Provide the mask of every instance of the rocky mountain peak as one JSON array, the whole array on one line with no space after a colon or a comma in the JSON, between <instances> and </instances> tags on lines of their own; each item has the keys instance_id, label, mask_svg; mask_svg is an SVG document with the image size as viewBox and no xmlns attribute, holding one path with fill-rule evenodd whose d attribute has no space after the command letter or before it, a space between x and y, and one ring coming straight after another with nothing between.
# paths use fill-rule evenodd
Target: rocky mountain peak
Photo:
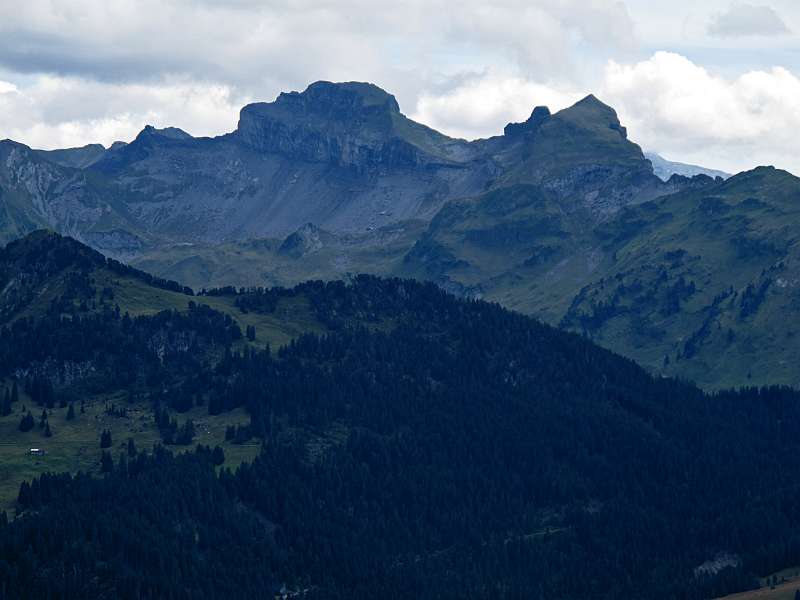
<instances>
[{"instance_id":1,"label":"rocky mountain peak","mask_svg":"<svg viewBox=\"0 0 800 600\"><path fill-rule=\"evenodd\" d=\"M173 140L185 140L192 139L191 135L177 127L168 127L160 129L148 124L144 128L137 136L136 140L141 140L147 138L161 138Z\"/></svg>"},{"instance_id":2,"label":"rocky mountain peak","mask_svg":"<svg viewBox=\"0 0 800 600\"><path fill-rule=\"evenodd\" d=\"M383 166L417 166L423 161L419 144L429 142L430 133L421 133L423 127L408 120L400 112L395 97L372 84L355 82L335 83L321 81L311 85L303 92L281 93L274 102L249 104L242 109L235 137L243 144L259 152L280 154L290 158L314 162L324 162L365 172Z\"/></svg>"},{"instance_id":3,"label":"rocky mountain peak","mask_svg":"<svg viewBox=\"0 0 800 600\"><path fill-rule=\"evenodd\" d=\"M306 223L296 231L285 238L278 250L279 253L297 258L318 250L323 247L322 230L311 223Z\"/></svg>"},{"instance_id":4,"label":"rocky mountain peak","mask_svg":"<svg viewBox=\"0 0 800 600\"><path fill-rule=\"evenodd\" d=\"M273 121L287 124L298 121L302 121L316 128L377 129L390 129L392 116L399 115L399 106L395 97L373 84L356 82L338 83L322 81L309 85L304 92L285 92L280 94L274 102L264 102L249 104L240 111L239 132L246 136L257 122Z\"/></svg>"},{"instance_id":5,"label":"rocky mountain peak","mask_svg":"<svg viewBox=\"0 0 800 600\"><path fill-rule=\"evenodd\" d=\"M600 130L607 129L617 132L623 139L627 139L627 133L626 128L622 126L615 110L601 101L594 94L590 94L570 107L558 112L556 116L562 120L585 129Z\"/></svg>"},{"instance_id":6,"label":"rocky mountain peak","mask_svg":"<svg viewBox=\"0 0 800 600\"><path fill-rule=\"evenodd\" d=\"M547 106L536 106L533 110L530 116L525 122L519 123L509 123L504 129L504 135L512 137L535 131L539 126L551 116L551 112Z\"/></svg>"},{"instance_id":7,"label":"rocky mountain peak","mask_svg":"<svg viewBox=\"0 0 800 600\"><path fill-rule=\"evenodd\" d=\"M102 154L90 165L100 170L111 172L124 168L129 165L146 159L164 145L172 145L178 142L182 143L194 140L193 136L181 129L176 127L157 128L147 124L131 143L115 142L110 149Z\"/></svg>"},{"instance_id":8,"label":"rocky mountain peak","mask_svg":"<svg viewBox=\"0 0 800 600\"><path fill-rule=\"evenodd\" d=\"M281 93L273 104L274 108L306 116L321 116L328 119L347 120L382 113L399 113L399 106L394 96L373 84L358 82L335 83L323 81L310 84L304 92Z\"/></svg>"}]
</instances>

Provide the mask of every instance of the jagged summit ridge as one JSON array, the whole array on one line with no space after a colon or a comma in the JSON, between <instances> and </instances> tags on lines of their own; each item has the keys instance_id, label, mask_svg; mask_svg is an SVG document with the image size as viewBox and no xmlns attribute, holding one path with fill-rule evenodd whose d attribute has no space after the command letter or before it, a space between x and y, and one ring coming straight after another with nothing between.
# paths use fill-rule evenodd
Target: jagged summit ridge
<instances>
[{"instance_id":1,"label":"jagged summit ridge","mask_svg":"<svg viewBox=\"0 0 800 600\"><path fill-rule=\"evenodd\" d=\"M136 139L141 139L154 136L174 140L185 140L192 139L191 135L182 129L174 127L157 128L149 124L138 134Z\"/></svg>"},{"instance_id":2,"label":"jagged summit ridge","mask_svg":"<svg viewBox=\"0 0 800 600\"><path fill-rule=\"evenodd\" d=\"M504 136L514 136L534 131L546 120L551 117L551 112L547 106L536 106L533 110L530 116L525 122L519 123L509 123L504 129Z\"/></svg>"},{"instance_id":3,"label":"jagged summit ridge","mask_svg":"<svg viewBox=\"0 0 800 600\"><path fill-rule=\"evenodd\" d=\"M283 239L308 222L334 235L363 233L410 221L429 222L448 201L474 197L489 190L523 183L541 186L556 197L566 211L587 208L599 219L604 219L625 204L652 197L676 186L658 181L639 147L628 140L614 110L591 95L567 109L552 113L545 107L536 107L525 122L508 124L503 135L472 141L451 138L404 116L394 96L371 83L321 81L309 85L305 90L280 94L274 101L249 104L241 110L237 130L214 138L194 137L177 128L158 129L148 124L129 144L35 155L36 163L25 148L18 148L10 163L2 157L14 149L0 145L0 163L9 164L6 185L20 198L32 198L9 216L6 239L37 226L51 226L126 259L159 244L232 242L268 237Z\"/></svg>"},{"instance_id":4,"label":"jagged summit ridge","mask_svg":"<svg viewBox=\"0 0 800 600\"><path fill-rule=\"evenodd\" d=\"M399 113L400 109L395 97L374 84L359 82L333 83L326 81L319 81L309 85L304 92L282 92L273 103L257 103L249 105L242 110L246 112L250 107L265 106L275 110L283 110L294 114L319 115L332 119L347 119L371 113Z\"/></svg>"}]
</instances>

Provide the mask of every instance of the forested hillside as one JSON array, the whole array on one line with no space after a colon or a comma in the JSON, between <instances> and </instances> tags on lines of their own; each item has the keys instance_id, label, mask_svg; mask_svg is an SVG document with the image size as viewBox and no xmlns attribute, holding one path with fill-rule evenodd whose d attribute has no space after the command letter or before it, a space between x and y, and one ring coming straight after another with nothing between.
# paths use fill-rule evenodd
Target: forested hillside
<instances>
[{"instance_id":1,"label":"forested hillside","mask_svg":"<svg viewBox=\"0 0 800 600\"><path fill-rule=\"evenodd\" d=\"M457 300L432 284L361 276L348 283L307 283L292 289L214 290L200 294L116 265L70 240L38 233L0 254L3 283L0 375L8 389L1 416L38 436L43 450L56 444L70 422L85 422L81 399L125 394L112 411L139 411L141 426L151 423L161 443L155 447L103 432L94 448L98 464L82 473L45 474L23 483L0 525L0 591L9 598L263 598L284 590L308 598L705 598L754 585L757 577L800 561L796 479L800 473L800 395L782 387L707 395L687 383L653 377L636 365L586 340L485 302ZM187 415L202 415L209 427L239 412L248 419L226 429L224 442L207 445L188 424ZM226 460L236 441L261 444L260 455L235 467ZM262 325L295 320L279 337ZM135 316L117 303L139 308Z\"/></svg>"}]
</instances>

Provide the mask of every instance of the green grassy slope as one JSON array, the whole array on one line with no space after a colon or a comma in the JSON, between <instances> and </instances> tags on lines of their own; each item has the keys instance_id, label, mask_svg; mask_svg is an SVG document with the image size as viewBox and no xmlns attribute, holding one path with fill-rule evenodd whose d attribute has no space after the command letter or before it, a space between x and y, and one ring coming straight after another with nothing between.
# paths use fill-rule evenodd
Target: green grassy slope
<instances>
[{"instance_id":1,"label":"green grassy slope","mask_svg":"<svg viewBox=\"0 0 800 600\"><path fill-rule=\"evenodd\" d=\"M623 209L610 220L595 224L587 213L564 211L562 205L535 186L517 186L494 191L476 199L447 205L405 259L403 274L434 280L454 291L497 301L505 306L584 333L602 345L633 358L656 372L690 378L708 388L769 383L800 384L800 376L794 367L800 354L798 323L800 267L797 224L800 220L800 181L789 173L764 167L723 181Z\"/></svg>"},{"instance_id":2,"label":"green grassy slope","mask_svg":"<svg viewBox=\"0 0 800 600\"><path fill-rule=\"evenodd\" d=\"M113 445L109 450L115 459L126 451L128 440L133 439L138 450L150 450L154 444L161 443L161 437L155 425L152 407L143 402L128 403L126 392L119 393L85 398L83 412L76 406L76 419L66 420L67 407L56 407L47 411L52 437L46 437L38 425L28 432L19 432L18 425L26 409L30 409L38 421L42 409L34 406L24 393L10 415L0 417L0 510L13 511L20 484L46 472L56 473L80 471L99 474L102 451L99 442L103 430L111 430ZM226 458L224 467L234 468L243 462L252 460L259 452L261 441L254 439L243 445L224 440L226 428L231 425L244 425L250 420L242 408L210 417L204 407L198 407L176 416L179 423L192 418L197 432L194 443L222 447ZM116 416L108 414L106 407L126 408L126 416ZM194 445L172 447L179 452L194 450ZM40 456L29 453L34 447L47 453ZM0 387L0 393L11 385L9 381Z\"/></svg>"},{"instance_id":3,"label":"green grassy slope","mask_svg":"<svg viewBox=\"0 0 800 600\"><path fill-rule=\"evenodd\" d=\"M572 294L588 281L601 264L603 256L592 249L592 239L587 236L586 223L592 219L584 210L566 214L557 200L537 187L530 185L519 185L491 192L478 198L448 205L434 220L427 232L406 256L401 269L403 275L434 280L454 291L498 301L510 308L533 314L551 322L557 322L568 306Z\"/></svg>"},{"instance_id":4,"label":"green grassy slope","mask_svg":"<svg viewBox=\"0 0 800 600\"><path fill-rule=\"evenodd\" d=\"M800 384L795 366L800 350L797 334L799 298L796 290L800 256L796 225L800 216L800 181L786 172L763 168L737 176L709 189L685 192L625 211L620 217L597 232L605 251L615 259L605 274L576 294L563 324L589 333L597 342L622 351L654 369L691 378L710 388L753 383Z\"/></svg>"},{"instance_id":5,"label":"green grassy slope","mask_svg":"<svg viewBox=\"0 0 800 600\"><path fill-rule=\"evenodd\" d=\"M186 244L158 247L131 261L137 268L178 281L195 289L229 286L290 286L309 280L323 280L342 279L351 274L389 274L396 271L405 254L428 226L424 222L410 221L358 234L326 235L320 247L299 255L289 254L281 251L282 240L255 240L211 246L200 244Z\"/></svg>"},{"instance_id":6,"label":"green grassy slope","mask_svg":"<svg viewBox=\"0 0 800 600\"><path fill-rule=\"evenodd\" d=\"M154 314L163 310L186 311L189 302L208 306L220 312L230 315L239 325L243 332L249 326L255 327L257 332L256 346L269 345L276 348L284 345L292 339L305 332L321 332L325 327L317 320L306 298L302 297L280 299L276 311L272 314L244 313L236 307L232 296L198 296L192 297L172 291L152 287L133 277L119 277L108 271L96 272L96 282L101 285L110 285L115 291L115 302L119 305L122 312L128 312L133 316Z\"/></svg>"},{"instance_id":7,"label":"green grassy slope","mask_svg":"<svg viewBox=\"0 0 800 600\"><path fill-rule=\"evenodd\" d=\"M121 313L128 313L132 316L152 315L165 310L187 311L190 302L207 306L231 316L244 332L248 326L256 327L257 334L256 345L282 346L303 332L320 332L325 328L316 318L306 298L301 296L281 298L273 314L246 313L237 308L232 295L192 296L167 286L153 285L144 274L133 270L115 268L99 254L73 241L45 231L39 231L0 252L0 325L11 320L27 317L35 317L47 312L55 300L65 294L72 294L76 278L87 276L94 289L94 295L90 297L82 296L73 300L87 312L100 309L103 304L119 307ZM52 260L56 256L62 258L63 264L54 264Z\"/></svg>"},{"instance_id":8,"label":"green grassy slope","mask_svg":"<svg viewBox=\"0 0 800 600\"><path fill-rule=\"evenodd\" d=\"M252 341L243 338L234 344L234 349L280 347L303 333L325 331L307 297L301 294L279 298L274 311L267 313L243 311L236 306L234 295L192 296L165 285L155 285L143 273L114 266L97 253L76 242L45 231L38 231L0 251L0 329L22 319L42 317L66 298L70 298L70 313L87 314L115 307L132 317L154 315L163 311L188 312L190 303L208 306L231 317L243 332L254 326L257 337ZM114 457L131 437L139 449L149 449L161 440L151 403L138 399L130 403L128 390L121 389L100 394L86 393L81 395L85 412L78 412L74 420L66 420L67 406L57 406L49 410L49 422L53 436L48 438L38 426L24 434L18 428L22 416L30 409L38 423L42 408L35 406L20 385L20 401L14 404L11 414L0 419L0 510L12 508L21 482L45 472L99 472L101 452L99 442L101 432L106 429L112 432ZM179 423L192 418L197 434L191 446L175 448L179 450L191 449L197 444L224 447L227 466L233 467L256 456L260 447L260 439L254 438L243 445L225 441L225 429L231 425L243 425L250 420L242 408L211 416L204 405L176 416ZM127 416L111 416L105 409L110 406L127 409ZM0 398L11 385L11 380L0 381ZM45 456L31 456L31 447L46 450ZM86 295L85 288L75 282L90 283L91 294Z\"/></svg>"}]
</instances>

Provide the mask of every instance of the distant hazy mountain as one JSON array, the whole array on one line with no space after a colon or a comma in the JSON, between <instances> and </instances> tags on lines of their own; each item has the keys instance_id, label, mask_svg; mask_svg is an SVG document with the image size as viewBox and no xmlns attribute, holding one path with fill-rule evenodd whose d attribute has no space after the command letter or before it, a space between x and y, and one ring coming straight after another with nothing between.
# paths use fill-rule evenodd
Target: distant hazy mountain
<instances>
[{"instance_id":1,"label":"distant hazy mountain","mask_svg":"<svg viewBox=\"0 0 800 600\"><path fill-rule=\"evenodd\" d=\"M707 168L695 165L669 161L657 154L652 152L645 152L645 157L652 162L654 173L665 182L674 174L688 177L692 177L696 175L706 175L713 178L720 177L724 179L730 178L731 174L721 171Z\"/></svg>"}]
</instances>

